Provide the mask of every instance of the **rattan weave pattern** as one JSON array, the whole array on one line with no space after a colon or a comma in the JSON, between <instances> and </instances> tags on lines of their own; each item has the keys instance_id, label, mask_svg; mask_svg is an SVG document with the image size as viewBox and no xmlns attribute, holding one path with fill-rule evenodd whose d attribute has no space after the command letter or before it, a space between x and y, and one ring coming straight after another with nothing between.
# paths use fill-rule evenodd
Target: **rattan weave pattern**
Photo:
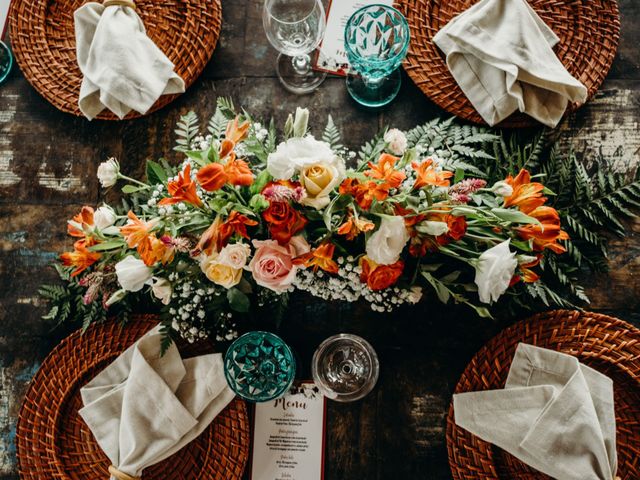
<instances>
[{"instance_id":1,"label":"rattan weave pattern","mask_svg":"<svg viewBox=\"0 0 640 480\"><path fill-rule=\"evenodd\" d=\"M80 389L131 344L154 326L156 316L137 317L124 328L116 322L91 327L82 335L77 331L57 346L46 359L30 384L19 415L17 430L17 450L20 478L28 480L96 480L109 478L108 469L110 463L95 441L89 429L77 413L81 406ZM249 423L246 404L237 398L220 414L201 436L170 458L145 470L142 476L143 480L161 479L168 480L213 479L240 480L248 458L249 442Z\"/></svg>"},{"instance_id":2,"label":"rattan weave pattern","mask_svg":"<svg viewBox=\"0 0 640 480\"><path fill-rule=\"evenodd\" d=\"M620 18L617 0L528 0L529 3L560 38L560 42L555 48L556 54L571 74L577 78L587 87L589 100L593 97L602 84L614 60L620 38ZM407 18L411 29L411 44L404 67L408 75L431 100L449 113L473 122L483 124L482 119L458 86L447 67L442 54L432 41L435 34L455 16L472 6L479 0L396 0L397 6ZM534 119L517 112L498 126L509 127L523 127L537 125ZM575 110L579 105L571 105L569 111Z\"/></svg>"},{"instance_id":3,"label":"rattan weave pattern","mask_svg":"<svg viewBox=\"0 0 640 480\"><path fill-rule=\"evenodd\" d=\"M613 378L617 428L618 476L623 480L636 480L640 478L640 330L620 320L595 313L561 310L540 314L506 329L486 344L474 357L465 370L455 390L456 393L503 388L518 343L523 342L559 351L576 356L582 362ZM525 480L541 480L549 478L524 464L509 454L476 437L455 425L453 407L451 403L447 420L447 445L451 470L455 480L493 480L502 479Z\"/></svg>"},{"instance_id":4,"label":"rattan weave pattern","mask_svg":"<svg viewBox=\"0 0 640 480\"><path fill-rule=\"evenodd\" d=\"M28 81L42 96L60 110L80 116L78 100L82 76L77 64L73 14L75 10L84 4L86 0L12 0L10 14L10 30L12 47L18 64ZM143 21L149 36L175 65L175 72L184 79L187 89L198 78L212 55L219 37L222 19L221 0L136 0L136 10ZM175 99L179 95L165 95L160 98L148 113L158 110ZM97 118L108 120L119 120L112 112L105 111ZM135 118L141 115L133 111L126 118Z\"/></svg>"}]
</instances>

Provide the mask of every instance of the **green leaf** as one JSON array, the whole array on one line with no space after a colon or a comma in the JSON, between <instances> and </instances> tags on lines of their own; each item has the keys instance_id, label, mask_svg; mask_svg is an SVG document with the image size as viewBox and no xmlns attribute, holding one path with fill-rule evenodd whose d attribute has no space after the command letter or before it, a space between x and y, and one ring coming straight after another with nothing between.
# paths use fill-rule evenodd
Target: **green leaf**
<instances>
[{"instance_id":1,"label":"green leaf","mask_svg":"<svg viewBox=\"0 0 640 480\"><path fill-rule=\"evenodd\" d=\"M160 164L156 162L151 160L147 160L146 169L146 174L147 180L150 184L154 185L161 184L167 181L168 176L164 168Z\"/></svg>"},{"instance_id":2,"label":"green leaf","mask_svg":"<svg viewBox=\"0 0 640 480\"><path fill-rule=\"evenodd\" d=\"M524 224L541 224L538 220L523 213L517 210L506 209L500 208L492 208L490 211L502 220L513 223Z\"/></svg>"},{"instance_id":3,"label":"green leaf","mask_svg":"<svg viewBox=\"0 0 640 480\"><path fill-rule=\"evenodd\" d=\"M144 186L128 185L126 185L122 187L122 192L126 194L130 194L138 192L144 190L148 189L148 187Z\"/></svg>"},{"instance_id":4,"label":"green leaf","mask_svg":"<svg viewBox=\"0 0 640 480\"><path fill-rule=\"evenodd\" d=\"M227 291L227 297L230 307L234 310L241 313L245 313L249 311L250 305L250 301L247 295L241 291L237 288L232 288Z\"/></svg>"},{"instance_id":5,"label":"green leaf","mask_svg":"<svg viewBox=\"0 0 640 480\"><path fill-rule=\"evenodd\" d=\"M455 171L454 180L454 184L459 182L463 180L465 177L465 173L464 169L460 168L457 168Z\"/></svg>"},{"instance_id":6,"label":"green leaf","mask_svg":"<svg viewBox=\"0 0 640 480\"><path fill-rule=\"evenodd\" d=\"M99 244L89 247L90 251L98 252L103 251L113 250L121 248L126 244L121 241L109 241L107 242L99 243Z\"/></svg>"}]
</instances>

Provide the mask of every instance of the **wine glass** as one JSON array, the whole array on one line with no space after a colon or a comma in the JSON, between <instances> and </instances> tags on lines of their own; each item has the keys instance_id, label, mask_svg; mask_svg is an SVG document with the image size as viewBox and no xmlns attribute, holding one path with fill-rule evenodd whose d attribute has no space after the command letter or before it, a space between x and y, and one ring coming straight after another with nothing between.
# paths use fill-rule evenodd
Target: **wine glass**
<instances>
[{"instance_id":1,"label":"wine glass","mask_svg":"<svg viewBox=\"0 0 640 480\"><path fill-rule=\"evenodd\" d=\"M347 88L352 98L362 105L374 108L383 106L391 102L398 94L401 84L401 76L399 68L407 53L410 42L410 31L406 18L397 9L383 5L371 5L362 8L355 12L348 21L345 30L345 48L348 59L355 74L350 74L347 78Z\"/></svg>"},{"instance_id":2,"label":"wine glass","mask_svg":"<svg viewBox=\"0 0 640 480\"><path fill-rule=\"evenodd\" d=\"M322 40L326 26L325 11L321 0L265 0L263 11L263 24L269 42L281 53L278 57L277 64L277 74L283 85L290 91L297 94L305 94L313 91L326 79L326 73L313 70L310 53L318 47Z\"/></svg>"},{"instance_id":3,"label":"wine glass","mask_svg":"<svg viewBox=\"0 0 640 480\"><path fill-rule=\"evenodd\" d=\"M288 392L295 378L296 364L293 353L287 344L279 337L271 333L259 331L255 331L243 335L232 343L225 354L224 365L224 372L228 384L235 393L244 399L255 402L265 402L279 398Z\"/></svg>"},{"instance_id":4,"label":"wine glass","mask_svg":"<svg viewBox=\"0 0 640 480\"><path fill-rule=\"evenodd\" d=\"M312 361L312 377L317 387L327 398L341 402L346 402L358 400L364 397L375 387L379 374L379 362L375 351L369 343L359 336L348 334L339 334L325 340L314 353Z\"/></svg>"}]
</instances>

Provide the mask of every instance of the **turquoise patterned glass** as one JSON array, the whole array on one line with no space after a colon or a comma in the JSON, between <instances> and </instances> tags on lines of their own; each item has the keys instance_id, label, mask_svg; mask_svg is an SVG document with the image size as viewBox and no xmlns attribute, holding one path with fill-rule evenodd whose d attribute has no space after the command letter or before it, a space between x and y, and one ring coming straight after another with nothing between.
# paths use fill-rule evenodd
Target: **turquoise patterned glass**
<instances>
[{"instance_id":1,"label":"turquoise patterned glass","mask_svg":"<svg viewBox=\"0 0 640 480\"><path fill-rule=\"evenodd\" d=\"M381 107L391 102L398 94L401 84L401 76L399 68L407 53L410 41L410 30L404 15L394 8L382 5L370 5L355 12L345 26L345 49L354 74L347 76L347 88L351 96L359 103L368 107Z\"/></svg>"},{"instance_id":2,"label":"turquoise patterned glass","mask_svg":"<svg viewBox=\"0 0 640 480\"><path fill-rule=\"evenodd\" d=\"M296 364L292 351L279 336L266 332L257 331L245 334L232 343L225 355L225 377L231 389L238 395L247 400L255 402L264 402L278 398L285 394L290 388L295 377Z\"/></svg>"},{"instance_id":3,"label":"turquoise patterned glass","mask_svg":"<svg viewBox=\"0 0 640 480\"><path fill-rule=\"evenodd\" d=\"M13 62L13 56L8 46L4 42L0 41L0 83L4 82L4 81L8 76L11 70Z\"/></svg>"}]
</instances>

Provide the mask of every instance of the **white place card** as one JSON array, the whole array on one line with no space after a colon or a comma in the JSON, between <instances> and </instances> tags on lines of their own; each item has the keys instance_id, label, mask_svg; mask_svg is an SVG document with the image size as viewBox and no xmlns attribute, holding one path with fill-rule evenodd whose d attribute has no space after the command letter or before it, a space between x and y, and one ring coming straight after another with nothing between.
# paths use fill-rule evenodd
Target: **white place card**
<instances>
[{"instance_id":1,"label":"white place card","mask_svg":"<svg viewBox=\"0 0 640 480\"><path fill-rule=\"evenodd\" d=\"M391 6L394 4L393 0L334 0L330 2L327 13L327 25L325 35L322 43L318 51L314 68L319 70L338 75L345 76L349 70L349 64L344 46L344 31L349 18L359 9L368 5L381 4Z\"/></svg>"},{"instance_id":2,"label":"white place card","mask_svg":"<svg viewBox=\"0 0 640 480\"><path fill-rule=\"evenodd\" d=\"M325 398L312 383L302 383L292 388L291 392L283 398L268 402L256 404L255 409L252 464L251 469L251 480L322 480L324 476Z\"/></svg>"},{"instance_id":3,"label":"white place card","mask_svg":"<svg viewBox=\"0 0 640 480\"><path fill-rule=\"evenodd\" d=\"M8 22L8 15L10 4L10 0L0 0L0 40L4 39L7 30Z\"/></svg>"}]
</instances>

